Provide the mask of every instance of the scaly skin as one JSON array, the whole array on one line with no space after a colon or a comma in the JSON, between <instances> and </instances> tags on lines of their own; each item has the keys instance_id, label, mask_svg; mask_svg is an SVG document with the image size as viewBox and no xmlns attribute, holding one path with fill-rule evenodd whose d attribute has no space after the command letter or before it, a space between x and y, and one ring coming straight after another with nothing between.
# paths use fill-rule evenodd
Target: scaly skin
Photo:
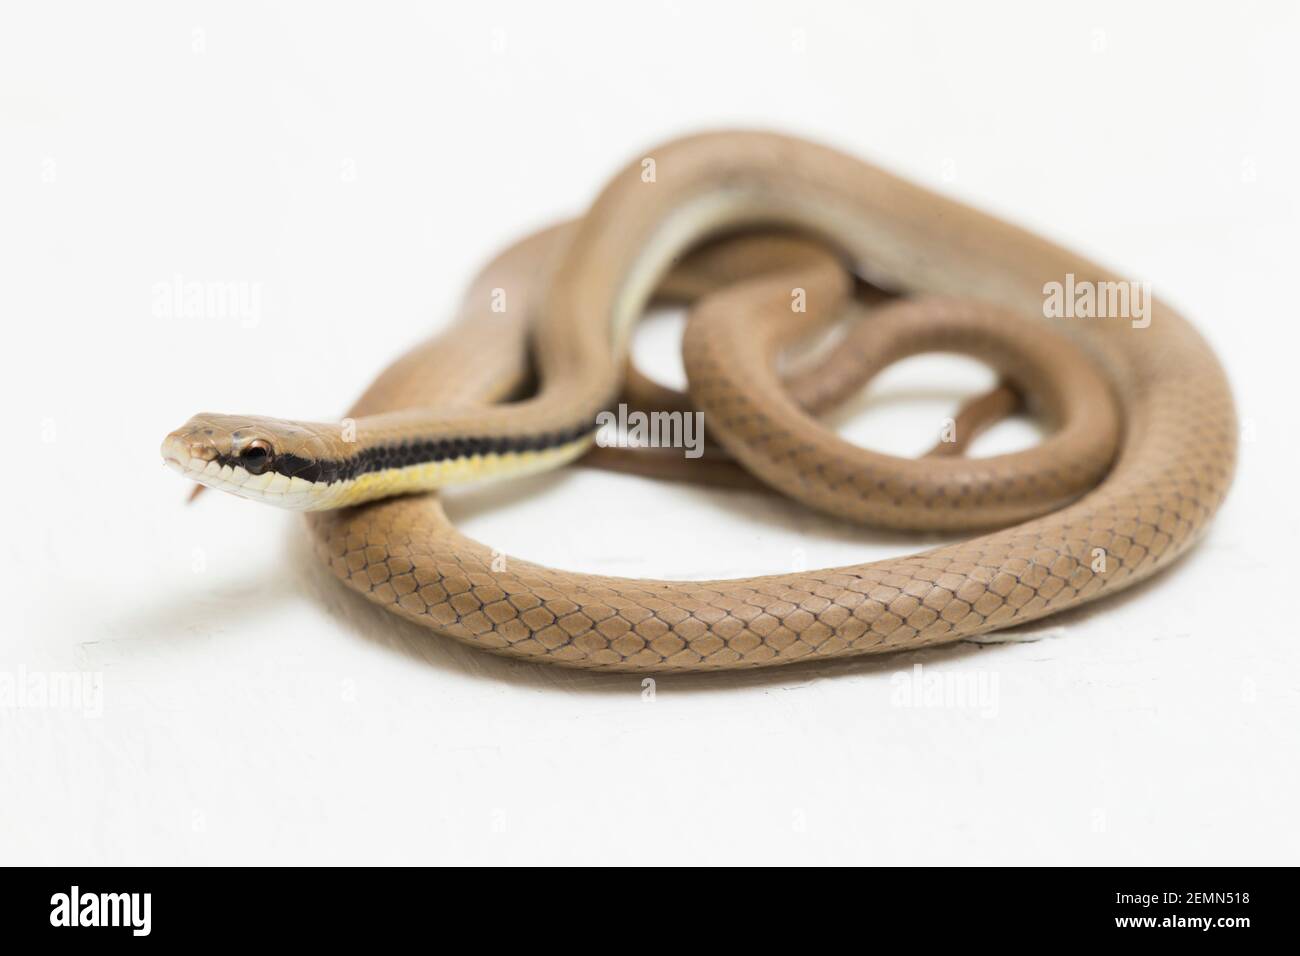
<instances>
[{"instance_id":1,"label":"scaly skin","mask_svg":"<svg viewBox=\"0 0 1300 956\"><path fill-rule=\"evenodd\" d=\"M1166 567L1198 539L1227 492L1235 466L1237 423L1228 384L1214 355L1190 324L1161 302L1151 303L1151 326L1139 329L1120 319L1064 320L1042 325L1043 286L1073 273L1079 283L1123 279L1051 243L823 147L771 134L716 132L654 149L658 181L642 183L640 161L621 172L564 240L511 251L481 277L478 288L507 288L517 312L492 326L485 299L472 295L459 326L383 375L354 412L355 416L439 403L459 409L460 423L491 429L536 428L593 415L619 390L626 358L626 330L676 257L701 240L738 228L777 225L809 230L843 252L857 271L891 290L963 299L933 301L936 312L963 313L981 333L971 349L996 351L1021 369L1030 400L1073 368L1095 368L1116 408L1121 438L1115 462L1098 487L1062 508L1012 527L909 557L803 573L709 582L635 580L562 572L494 554L450 526L435 496L403 497L308 516L317 551L346 584L405 618L489 651L574 666L629 671L698 670L753 667L938 644L1039 618L1126 587ZM967 503L949 504L969 483L961 468L1007 471L1012 484L987 497L992 506L1019 505L1032 483L1053 508L1077 493L1078 474L1044 460L1045 447L1021 455L1018 461L892 460L836 443L781 393L770 366L773 344L783 340L771 288L760 281L729 291L725 305L704 303L715 319L687 333L693 390L727 449L776 487L806 488L809 471L833 477L805 499L834 511L843 491L854 515L900 527L978 526ZM518 361L531 305L538 303L533 347L542 387L530 402L477 409L508 396L526 374ZM1103 410L1080 431L1082 469L1100 472L1106 415ZM1072 341L1068 360L1054 343L1045 355L1023 337L1031 321ZM753 347L741 348L730 320L749 315ZM912 341L907 348L941 348L950 342L936 333ZM1099 398L1076 407L1072 422L1107 403ZM497 356L475 370L465 365L484 355ZM1012 315L1000 333L995 315Z\"/></svg>"}]
</instances>

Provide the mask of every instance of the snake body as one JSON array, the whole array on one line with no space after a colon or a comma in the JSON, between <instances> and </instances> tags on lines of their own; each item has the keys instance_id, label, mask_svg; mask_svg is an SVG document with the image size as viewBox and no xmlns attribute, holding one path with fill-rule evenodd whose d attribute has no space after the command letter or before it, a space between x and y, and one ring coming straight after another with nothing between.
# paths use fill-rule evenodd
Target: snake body
<instances>
[{"instance_id":1,"label":"snake body","mask_svg":"<svg viewBox=\"0 0 1300 956\"><path fill-rule=\"evenodd\" d=\"M1235 464L1237 422L1228 383L1212 351L1189 323L1157 299L1143 328L1120 319L1043 319L1047 283L1121 283L1123 278L1041 238L823 146L768 133L728 132L688 137L650 151L657 174L647 182L641 160L620 171L581 220L533 236L505 252L478 277L455 328L409 352L381 375L343 423L299 423L244 416L199 415L164 441L164 458L186 476L235 493L305 510L318 553L344 582L403 617L492 652L577 666L618 670L688 670L750 667L938 644L1038 618L1130 585L1167 566L1198 539L1228 490ZM698 299L683 343L692 401L703 410L711 439L766 484L832 515L892 528L997 530L908 557L815 571L718 581L639 580L564 572L503 556L455 531L435 495L409 495L454 481L556 467L589 451L596 417L624 393L630 329L654 294ZM993 364L1057 430L1037 449L983 460L949 454L911 460L880 455L838 440L811 417L897 357L924 350L967 351ZM781 377L777 358L796 339L847 317L852 327L842 348L810 374ZM807 310L792 310L792 289L804 293ZM883 303L863 289L883 290L900 297ZM653 388L632 376L642 398L653 400Z\"/></svg>"}]
</instances>

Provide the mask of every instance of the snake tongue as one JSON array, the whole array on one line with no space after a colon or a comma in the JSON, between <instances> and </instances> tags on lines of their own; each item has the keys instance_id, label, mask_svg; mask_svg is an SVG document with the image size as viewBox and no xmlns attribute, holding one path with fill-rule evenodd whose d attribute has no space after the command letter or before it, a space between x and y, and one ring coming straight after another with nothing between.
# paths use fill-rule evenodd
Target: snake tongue
<instances>
[{"instance_id":1,"label":"snake tongue","mask_svg":"<svg viewBox=\"0 0 1300 956\"><path fill-rule=\"evenodd\" d=\"M205 490L206 486L200 483L195 483L194 487L187 498L185 503L190 504Z\"/></svg>"}]
</instances>

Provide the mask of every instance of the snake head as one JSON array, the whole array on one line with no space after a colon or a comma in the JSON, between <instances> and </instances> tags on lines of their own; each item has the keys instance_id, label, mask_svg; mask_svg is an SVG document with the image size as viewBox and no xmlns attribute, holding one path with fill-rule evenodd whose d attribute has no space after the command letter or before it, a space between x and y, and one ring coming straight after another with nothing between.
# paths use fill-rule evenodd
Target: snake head
<instances>
[{"instance_id":1,"label":"snake head","mask_svg":"<svg viewBox=\"0 0 1300 956\"><path fill-rule=\"evenodd\" d=\"M202 413L191 418L185 425L167 435L160 450L166 465L190 480L243 497L297 510L314 508L320 492L314 479L324 456L324 427L270 418Z\"/></svg>"}]
</instances>

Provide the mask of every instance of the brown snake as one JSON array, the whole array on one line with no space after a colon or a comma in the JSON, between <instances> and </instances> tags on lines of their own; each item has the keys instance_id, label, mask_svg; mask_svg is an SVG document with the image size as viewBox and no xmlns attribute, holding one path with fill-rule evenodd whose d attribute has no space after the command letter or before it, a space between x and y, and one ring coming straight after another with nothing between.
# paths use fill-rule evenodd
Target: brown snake
<instances>
[{"instance_id":1,"label":"brown snake","mask_svg":"<svg viewBox=\"0 0 1300 956\"><path fill-rule=\"evenodd\" d=\"M1232 398L1219 361L1189 323L1158 300L1150 303L1148 327L1119 318L1044 319L1047 283L1110 284L1124 279L1027 232L824 147L773 134L740 132L698 135L655 148L650 182L640 160L620 172L579 222L532 236L505 252L478 277L455 328L407 353L379 377L342 425L201 414L164 441L164 458L188 477L238 494L306 510L318 553L346 584L408 619L494 653L613 670L694 670L751 667L938 644L1036 619L1126 587L1165 567L1197 540L1227 492L1235 464L1237 428ZM589 450L597 414L617 401L625 382L629 331L657 289L662 297L696 299L683 344L692 402L702 409L711 439L764 483L821 511L873 525L904 529L1002 529L907 557L808 572L716 581L638 580L565 572L498 555L451 527L435 494L405 495L455 481L555 467ZM1055 430L1039 448L980 460L952 454L900 460L848 444L812 416L848 396L879 368L918 351L961 351L990 362ZM849 328L840 347L810 370L781 378L777 359L793 342L844 318ZM640 404L683 401L633 375L629 399ZM712 455L687 465L726 481L736 465ZM1007 408L995 395L969 415L972 428ZM795 290L806 298L806 312L791 308ZM524 396L532 369L538 386Z\"/></svg>"}]
</instances>

